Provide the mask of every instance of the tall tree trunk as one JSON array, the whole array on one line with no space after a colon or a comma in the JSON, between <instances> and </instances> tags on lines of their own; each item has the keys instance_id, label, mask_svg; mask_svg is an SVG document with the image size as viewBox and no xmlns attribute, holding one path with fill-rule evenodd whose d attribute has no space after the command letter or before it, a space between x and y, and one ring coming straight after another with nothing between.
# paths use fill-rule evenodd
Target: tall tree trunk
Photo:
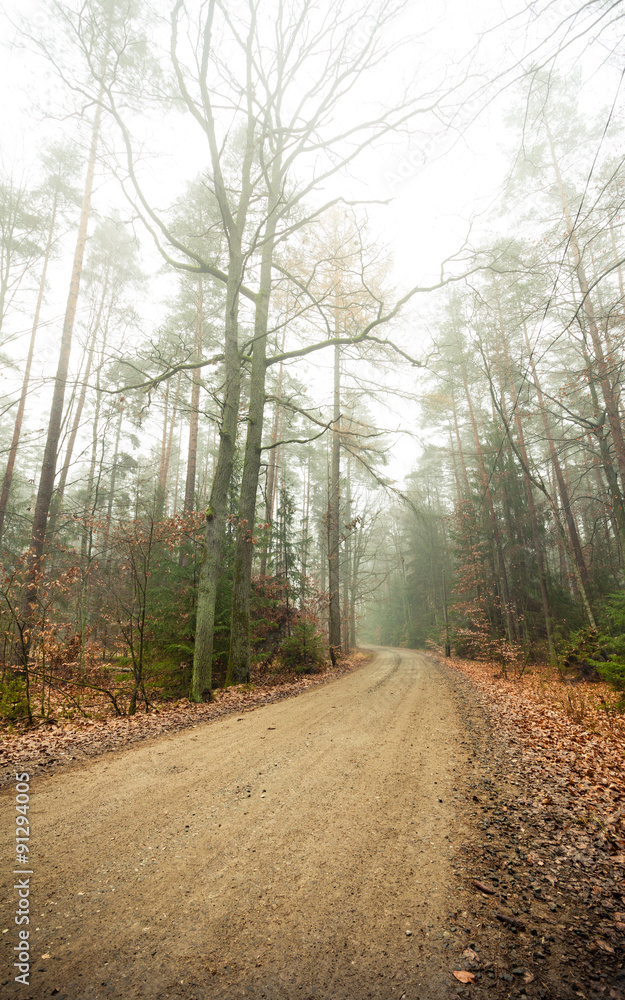
<instances>
[{"instance_id":1,"label":"tall tree trunk","mask_svg":"<svg viewBox=\"0 0 625 1000\"><path fill-rule=\"evenodd\" d=\"M183 510L187 513L194 510L195 501L199 419L199 407L201 380L199 367L193 370L189 426L189 436L185 490ZM198 296L194 343L193 361L198 364L202 358L203 326L203 282L201 277L198 281Z\"/></svg>"},{"instance_id":2,"label":"tall tree trunk","mask_svg":"<svg viewBox=\"0 0 625 1000\"><path fill-rule=\"evenodd\" d=\"M471 507L471 493L464 453L460 436L455 395L452 388L451 397L455 436L458 449L458 457L460 464L465 492L464 499L461 490L451 429L449 428L450 442L457 492L458 509ZM473 569L475 584L475 595L478 600L481 595L480 577L473 535L469 537L470 545L470 559Z\"/></svg>"},{"instance_id":3,"label":"tall tree trunk","mask_svg":"<svg viewBox=\"0 0 625 1000\"><path fill-rule=\"evenodd\" d=\"M119 448L124 410L124 403L120 399L119 406L119 411L115 435L115 440L109 487L109 492L102 550L103 557L106 561L107 573L107 577L110 581L111 569L111 554L109 551L109 540L113 514L113 508L115 497L118 466Z\"/></svg>"},{"instance_id":4,"label":"tall tree trunk","mask_svg":"<svg viewBox=\"0 0 625 1000\"><path fill-rule=\"evenodd\" d=\"M179 424L178 445L176 463L176 472L174 488L173 515L176 515L178 508L179 493L180 473L181 456L182 452L182 443L183 423L181 419Z\"/></svg>"},{"instance_id":5,"label":"tall tree trunk","mask_svg":"<svg viewBox=\"0 0 625 1000\"><path fill-rule=\"evenodd\" d=\"M81 562L85 561L88 547L90 556L94 531L93 519L96 512L99 500L99 486L102 473L103 443L100 437L100 416L102 404L101 375L104 364L104 357L106 350L106 332L105 330L102 346L101 360L97 370L95 401L91 440L91 452L89 470L87 478L85 513L88 522L83 528L81 540ZM102 448L98 475L96 483L96 470L98 448Z\"/></svg>"},{"instance_id":6,"label":"tall tree trunk","mask_svg":"<svg viewBox=\"0 0 625 1000\"><path fill-rule=\"evenodd\" d=\"M283 414L281 403L283 376L283 365L280 361L279 370L276 401L274 411L274 417L271 441L271 447L267 473L265 517L265 523L269 525L262 548L260 566L260 573L262 577L266 576L268 556L271 551L272 539L272 529L275 493L276 472L278 467L280 448L277 443L281 434ZM286 324L282 344L282 351L284 351L286 334Z\"/></svg>"},{"instance_id":7,"label":"tall tree trunk","mask_svg":"<svg viewBox=\"0 0 625 1000\"><path fill-rule=\"evenodd\" d=\"M560 517L560 512L554 498L556 492L547 489L542 478L539 474L533 474L521 451L513 444L516 456L522 465L524 471L535 485L539 488L550 505L560 538L568 556L582 602L589 623L594 629L596 625L585 586ZM504 412L503 407L500 411L500 416L506 427L506 432L511 443L513 441L511 431Z\"/></svg>"},{"instance_id":8,"label":"tall tree trunk","mask_svg":"<svg viewBox=\"0 0 625 1000\"><path fill-rule=\"evenodd\" d=\"M220 442L209 504L206 511L206 533L198 584L193 672L190 695L191 701L200 702L212 696L212 663L216 598L221 566L221 553L225 535L229 492L235 456L241 389L241 360L239 355L238 332L239 297L245 266L242 242L254 187L251 177L257 149L256 136L257 120L251 109L253 95L249 95L245 148L241 164L240 193L236 209L233 213L222 171L221 156L209 94L206 88L203 93L206 116L205 122L212 168L214 190L228 242L228 267L226 281L226 308L224 330L224 363L225 381L220 430Z\"/></svg>"},{"instance_id":9,"label":"tall tree trunk","mask_svg":"<svg viewBox=\"0 0 625 1000\"><path fill-rule=\"evenodd\" d=\"M99 503L100 484L103 476L104 446L102 438L106 439L106 434L100 435L101 392L100 385L101 364L98 370L96 390L96 402L93 422L91 454L86 493L85 520L82 526L81 539L81 572L82 580L79 599L79 613L81 649L80 660L82 669L84 665L84 649L87 632L87 625L89 613L91 573L97 556L94 543L96 532L95 514ZM107 581L110 586L110 559L107 555L111 511L109 503L109 515L104 528L104 542L102 548L102 556L106 561L106 571ZM107 619L103 622L104 639L102 653L105 660L106 654ZM106 352L106 335L102 347L102 355ZM117 454L119 440L117 436L115 450ZM96 629L101 620L96 619ZM96 462L99 466L96 478ZM98 451L100 447L100 457L98 463Z\"/></svg>"},{"instance_id":10,"label":"tall tree trunk","mask_svg":"<svg viewBox=\"0 0 625 1000\"><path fill-rule=\"evenodd\" d=\"M513 621L512 606L502 542L491 491L490 484L483 456L478 428L473 407L464 364L461 360L461 369L464 388L473 434L476 453L484 497L487 502L497 557L497 570L502 586L504 606L503 610L508 640L512 643L515 638L515 630Z\"/></svg>"},{"instance_id":11,"label":"tall tree trunk","mask_svg":"<svg viewBox=\"0 0 625 1000\"><path fill-rule=\"evenodd\" d=\"M53 494L59 443L74 324L80 285L90 212L102 110L100 102L104 91L102 86L95 113L78 231L56 374L45 448L33 522L29 557L21 615L26 626L31 625L32 613L37 600L37 577L45 544L47 523ZM18 655L21 663L24 657L24 646L21 642Z\"/></svg>"},{"instance_id":12,"label":"tall tree trunk","mask_svg":"<svg viewBox=\"0 0 625 1000\"><path fill-rule=\"evenodd\" d=\"M217 459L206 516L205 540L198 583L193 671L190 698L194 703L210 699L212 690L212 662L214 639L215 606L221 563L221 554L228 510L228 495L234 462L241 389L241 377L238 344L238 322L239 292L243 270L240 236L230 235L228 280L226 286L226 305L224 351L225 384Z\"/></svg>"},{"instance_id":13,"label":"tall tree trunk","mask_svg":"<svg viewBox=\"0 0 625 1000\"><path fill-rule=\"evenodd\" d=\"M345 501L344 514L346 526L343 561L343 649L345 656L350 654L351 623L352 613L350 596L351 590L351 519L351 475L350 460L348 456L347 460Z\"/></svg>"},{"instance_id":14,"label":"tall tree trunk","mask_svg":"<svg viewBox=\"0 0 625 1000\"><path fill-rule=\"evenodd\" d=\"M166 479L167 443L169 424L169 412L170 380L166 383L164 403L163 421L161 435L159 469L156 487L154 508L155 510L155 517L158 521L162 514L165 504Z\"/></svg>"},{"instance_id":15,"label":"tall tree trunk","mask_svg":"<svg viewBox=\"0 0 625 1000\"><path fill-rule=\"evenodd\" d=\"M177 380L176 389L170 423L163 471L162 496L162 507L159 513L159 518L166 517L168 508L167 501L167 485L169 477L169 470L171 462L171 457L174 433L178 411L182 377L182 372L179 372Z\"/></svg>"},{"instance_id":16,"label":"tall tree trunk","mask_svg":"<svg viewBox=\"0 0 625 1000\"><path fill-rule=\"evenodd\" d=\"M256 503L262 451L262 439L266 389L266 358L269 308L278 200L277 185L272 183L267 205L268 211L261 256L260 280L255 310L254 340L250 380L247 432L242 477L233 574L233 587L230 648L226 684L248 683L250 676L251 633L250 625L251 581L254 550L254 535ZM279 174L279 158L273 165L274 182Z\"/></svg>"},{"instance_id":17,"label":"tall tree trunk","mask_svg":"<svg viewBox=\"0 0 625 1000\"><path fill-rule=\"evenodd\" d=\"M87 356L82 386L67 445L64 459L52 504L48 527L49 536L54 537L57 521L62 511L63 500L73 453L79 429L87 393L88 383L92 365L99 322L98 316L87 350Z\"/></svg>"},{"instance_id":18,"label":"tall tree trunk","mask_svg":"<svg viewBox=\"0 0 625 1000\"><path fill-rule=\"evenodd\" d=\"M612 502L611 507L618 526L618 531L616 537L619 550L619 560L622 566L625 566L625 499L622 492L614 463L609 441L610 430L605 427L605 419L594 428L594 434L597 439L602 462ZM592 368L592 363L585 342L583 352L588 380L588 386L595 412L599 414L600 406Z\"/></svg>"},{"instance_id":19,"label":"tall tree trunk","mask_svg":"<svg viewBox=\"0 0 625 1000\"><path fill-rule=\"evenodd\" d=\"M301 582L301 599L300 604L303 607L307 594L308 558L310 514L310 488L311 480L310 455L307 462L306 479L303 507L302 532Z\"/></svg>"},{"instance_id":20,"label":"tall tree trunk","mask_svg":"<svg viewBox=\"0 0 625 1000\"><path fill-rule=\"evenodd\" d=\"M340 346L335 344L334 353L334 377L332 438L327 532L328 540L328 563L329 597L328 601L329 623L329 653L334 665L341 648L340 582L340 420L341 416L340 373Z\"/></svg>"},{"instance_id":21,"label":"tall tree trunk","mask_svg":"<svg viewBox=\"0 0 625 1000\"><path fill-rule=\"evenodd\" d=\"M52 210L43 263L26 364L19 403L14 426L13 434L3 481L2 490L0 494L0 541L2 536L6 511L10 493L15 462L20 440L26 401L28 392L36 339L44 293L48 266L53 239L58 205L58 189L55 187Z\"/></svg>"},{"instance_id":22,"label":"tall tree trunk","mask_svg":"<svg viewBox=\"0 0 625 1000\"><path fill-rule=\"evenodd\" d=\"M319 561L318 570L320 591L325 592L327 588L327 525L324 518L323 522L319 525L318 532L318 553ZM328 476L328 488L329 486L329 474Z\"/></svg>"},{"instance_id":23,"label":"tall tree trunk","mask_svg":"<svg viewBox=\"0 0 625 1000\"><path fill-rule=\"evenodd\" d=\"M502 316L499 312L500 332L502 340L504 355L504 360L508 373L510 393L517 431L519 447L524 462L523 475L528 505L532 537L536 561L550 662L554 663L556 656L552 630L552 616L547 583L547 576L542 542L539 529L533 490L533 485L528 473L529 463L525 440L524 430L518 396L514 382Z\"/></svg>"},{"instance_id":24,"label":"tall tree trunk","mask_svg":"<svg viewBox=\"0 0 625 1000\"><path fill-rule=\"evenodd\" d=\"M573 517L569 493L556 448L552 426L548 415L540 382L537 373L525 324L524 326L524 337L530 363L531 370L550 456L556 479L562 508L570 540L570 545L579 575L585 588L589 587L588 573L575 521Z\"/></svg>"},{"instance_id":25,"label":"tall tree trunk","mask_svg":"<svg viewBox=\"0 0 625 1000\"><path fill-rule=\"evenodd\" d=\"M452 411L453 415L455 435L458 448L458 452L463 478L464 485L466 492L466 499L469 500L471 493L462 444L460 436L459 427L456 404L455 395L452 388L451 395Z\"/></svg>"},{"instance_id":26,"label":"tall tree trunk","mask_svg":"<svg viewBox=\"0 0 625 1000\"><path fill-rule=\"evenodd\" d=\"M621 300L625 300L625 288L623 280L623 273L621 265L621 258L618 252L615 237L612 218L609 220L609 227L614 261L617 265L617 270L619 289Z\"/></svg>"},{"instance_id":27,"label":"tall tree trunk","mask_svg":"<svg viewBox=\"0 0 625 1000\"><path fill-rule=\"evenodd\" d=\"M601 471L603 464L600 458L596 455L594 438L589 431L586 436L591 457L591 462L598 496L604 507L604 518L606 529L607 542L609 551L616 550L617 565L615 568L610 558L615 580L620 588L624 586L621 538L619 522L613 503L607 503L606 494L612 493L607 481L602 478ZM589 480L589 494L592 495L592 487ZM606 500L600 499L606 496Z\"/></svg>"},{"instance_id":28,"label":"tall tree trunk","mask_svg":"<svg viewBox=\"0 0 625 1000\"><path fill-rule=\"evenodd\" d=\"M451 427L448 427L450 453L452 461L452 465L454 476L454 480L456 488L456 497L457 503L460 503L463 499L461 490L458 470L458 466L451 429Z\"/></svg>"}]
</instances>

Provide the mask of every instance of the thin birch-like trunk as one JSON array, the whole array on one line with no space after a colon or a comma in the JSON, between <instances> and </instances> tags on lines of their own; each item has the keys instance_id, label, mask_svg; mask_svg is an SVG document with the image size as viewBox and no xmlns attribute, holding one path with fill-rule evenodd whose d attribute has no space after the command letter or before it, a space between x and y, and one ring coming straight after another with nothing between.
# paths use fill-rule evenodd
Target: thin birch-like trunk
<instances>
[{"instance_id":1,"label":"thin birch-like trunk","mask_svg":"<svg viewBox=\"0 0 625 1000\"><path fill-rule=\"evenodd\" d=\"M185 513L193 511L195 506L196 478L198 446L199 414L200 389L201 385L200 368L195 368L193 372L189 424L189 435L185 489L183 509ZM193 362L200 363L202 356L203 326L203 285L201 277L198 282L198 296L196 320L194 335L194 341Z\"/></svg>"},{"instance_id":2,"label":"thin birch-like trunk","mask_svg":"<svg viewBox=\"0 0 625 1000\"><path fill-rule=\"evenodd\" d=\"M39 325L40 313L44 295L47 272L53 239L58 205L58 192L55 187L51 216L43 262L42 272L39 287L21 392L15 423L0 495L0 540L3 532L5 516L11 488L15 462L20 441L26 402L28 392L37 333Z\"/></svg>"},{"instance_id":3,"label":"thin birch-like trunk","mask_svg":"<svg viewBox=\"0 0 625 1000\"><path fill-rule=\"evenodd\" d=\"M328 636L330 657L334 665L341 649L340 577L340 428L341 406L340 357L340 347L335 344L334 356L333 425L332 429L330 475L327 530L328 542L328 611L329 621Z\"/></svg>"},{"instance_id":4,"label":"thin birch-like trunk","mask_svg":"<svg viewBox=\"0 0 625 1000\"><path fill-rule=\"evenodd\" d=\"M56 467L74 325L80 286L90 213L102 111L101 102L105 88L101 88L93 122L90 148L78 231L74 256L51 407L46 441L33 522L28 565L21 614L25 629L30 627L38 593L37 576L40 569L46 537L47 522L54 490ZM27 654L28 644L20 641L18 651L19 663Z\"/></svg>"}]
</instances>

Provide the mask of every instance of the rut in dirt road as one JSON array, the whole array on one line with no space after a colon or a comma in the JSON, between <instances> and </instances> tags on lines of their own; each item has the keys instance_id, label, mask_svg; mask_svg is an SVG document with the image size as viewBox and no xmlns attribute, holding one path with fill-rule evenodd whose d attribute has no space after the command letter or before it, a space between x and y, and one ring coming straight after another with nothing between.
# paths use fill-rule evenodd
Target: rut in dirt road
<instances>
[{"instance_id":1,"label":"rut in dirt road","mask_svg":"<svg viewBox=\"0 0 625 1000\"><path fill-rule=\"evenodd\" d=\"M13 923L3 938L3 988L8 996L86 998L301 998L434 1000L451 995L450 967L435 943L454 888L450 865L460 833L455 816L456 782L465 762L462 726L450 684L432 661L413 651L378 649L369 664L348 677L238 718L233 716L33 782L31 795L33 881L31 937L34 959L29 988L14 984L8 954L17 936ZM4 823L5 858L12 856Z\"/></svg>"}]
</instances>

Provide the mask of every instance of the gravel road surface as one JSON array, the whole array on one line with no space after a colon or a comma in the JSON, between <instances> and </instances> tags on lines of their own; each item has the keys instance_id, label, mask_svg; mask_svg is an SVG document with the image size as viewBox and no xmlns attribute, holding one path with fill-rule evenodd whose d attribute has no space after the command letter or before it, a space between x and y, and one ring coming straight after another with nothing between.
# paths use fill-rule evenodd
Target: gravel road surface
<instances>
[{"instance_id":1,"label":"gravel road surface","mask_svg":"<svg viewBox=\"0 0 625 1000\"><path fill-rule=\"evenodd\" d=\"M440 932L455 891L452 861L460 840L470 833L455 802L467 755L459 703L447 674L418 652L375 648L373 659L356 672L293 699L210 723L34 780L31 787L32 870L30 902L32 961L29 987L14 983L12 964L18 932L15 923L13 788L3 792L3 946L0 980L4 996L25 998L182 998L364 1000L368 998L436 1000L456 995L450 956L444 952Z\"/></svg>"}]
</instances>

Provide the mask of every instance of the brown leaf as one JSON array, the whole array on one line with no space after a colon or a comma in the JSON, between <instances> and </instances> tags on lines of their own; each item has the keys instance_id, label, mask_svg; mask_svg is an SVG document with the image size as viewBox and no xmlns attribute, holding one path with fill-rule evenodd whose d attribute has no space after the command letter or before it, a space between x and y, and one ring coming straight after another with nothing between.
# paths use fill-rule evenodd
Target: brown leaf
<instances>
[{"instance_id":1,"label":"brown leaf","mask_svg":"<svg viewBox=\"0 0 625 1000\"><path fill-rule=\"evenodd\" d=\"M470 961L479 963L480 960L478 954L471 948L467 947L462 953L462 957L463 957Z\"/></svg>"},{"instance_id":2,"label":"brown leaf","mask_svg":"<svg viewBox=\"0 0 625 1000\"><path fill-rule=\"evenodd\" d=\"M603 951L609 954L614 954L614 949L608 943L601 939L596 939L596 945Z\"/></svg>"},{"instance_id":3,"label":"brown leaf","mask_svg":"<svg viewBox=\"0 0 625 1000\"><path fill-rule=\"evenodd\" d=\"M534 981L534 976L531 972L527 971L524 974L523 978L525 983L528 984Z\"/></svg>"},{"instance_id":4,"label":"brown leaf","mask_svg":"<svg viewBox=\"0 0 625 1000\"><path fill-rule=\"evenodd\" d=\"M454 971L452 974L456 979L462 983L466 984L474 982L475 978L474 974L468 971Z\"/></svg>"}]
</instances>

